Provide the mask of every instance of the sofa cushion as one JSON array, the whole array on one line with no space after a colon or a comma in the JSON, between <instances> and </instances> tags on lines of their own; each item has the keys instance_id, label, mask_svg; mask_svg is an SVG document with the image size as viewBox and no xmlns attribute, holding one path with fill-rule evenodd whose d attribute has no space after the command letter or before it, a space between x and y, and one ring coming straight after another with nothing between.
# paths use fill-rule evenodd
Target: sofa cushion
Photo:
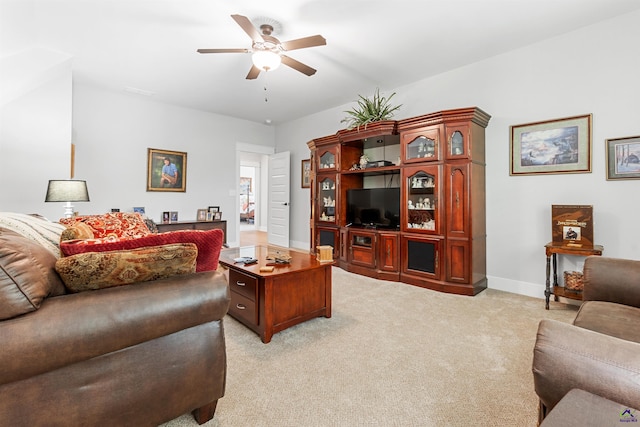
<instances>
[{"instance_id":1,"label":"sofa cushion","mask_svg":"<svg viewBox=\"0 0 640 427\"><path fill-rule=\"evenodd\" d=\"M55 264L55 268L62 278L67 288L73 292L77 292L100 289L166 278L178 275L194 273L198 251L196 245L192 243L179 243L128 250L82 253L68 257L60 258Z\"/></svg>"},{"instance_id":2,"label":"sofa cushion","mask_svg":"<svg viewBox=\"0 0 640 427\"><path fill-rule=\"evenodd\" d=\"M615 303L600 301L586 301L581 306L574 320L573 325L629 341L640 343L640 309L635 307Z\"/></svg>"},{"instance_id":3,"label":"sofa cushion","mask_svg":"<svg viewBox=\"0 0 640 427\"><path fill-rule=\"evenodd\" d=\"M64 285L54 269L57 257L45 247L34 241L8 229L0 228L0 319L6 319L37 310L45 297L65 294Z\"/></svg>"},{"instance_id":4,"label":"sofa cushion","mask_svg":"<svg viewBox=\"0 0 640 427\"><path fill-rule=\"evenodd\" d=\"M75 224L68 227L61 233L60 239L61 243L63 241L81 239L92 239L95 237L92 228L84 222L79 222Z\"/></svg>"},{"instance_id":5,"label":"sofa cushion","mask_svg":"<svg viewBox=\"0 0 640 427\"><path fill-rule=\"evenodd\" d=\"M52 222L40 216L27 214L8 212L0 212L0 227L13 231L29 239L38 243L53 253L56 257L60 257L59 243L61 233L65 230L66 226Z\"/></svg>"},{"instance_id":6,"label":"sofa cushion","mask_svg":"<svg viewBox=\"0 0 640 427\"><path fill-rule=\"evenodd\" d=\"M60 247L63 254L69 256L81 253L120 250L126 250L175 243L194 243L198 248L196 267L197 272L217 270L218 261L224 238L224 231L217 229L210 230L178 230L164 233L152 234L143 237L132 239L116 239L112 241L101 239L77 240L61 242Z\"/></svg>"},{"instance_id":7,"label":"sofa cushion","mask_svg":"<svg viewBox=\"0 0 640 427\"><path fill-rule=\"evenodd\" d=\"M81 222L91 227L95 238L104 238L108 237L115 238L135 238L148 235L150 232L140 213L120 212L114 212L97 215L80 216L60 219L60 223L66 226L71 226Z\"/></svg>"}]
</instances>

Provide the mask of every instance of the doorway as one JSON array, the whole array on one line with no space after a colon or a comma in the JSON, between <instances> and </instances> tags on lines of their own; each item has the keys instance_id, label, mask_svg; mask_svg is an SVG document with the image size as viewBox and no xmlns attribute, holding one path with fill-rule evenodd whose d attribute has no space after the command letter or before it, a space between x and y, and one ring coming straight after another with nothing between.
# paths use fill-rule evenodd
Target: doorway
<instances>
[{"instance_id":1,"label":"doorway","mask_svg":"<svg viewBox=\"0 0 640 427\"><path fill-rule=\"evenodd\" d=\"M235 241L241 246L249 246L267 243L267 228L268 222L267 218L268 208L266 204L268 200L268 169L269 155L273 153L273 148L239 143L237 147L237 180L236 201L237 211L235 223L237 224L237 237Z\"/></svg>"}]
</instances>

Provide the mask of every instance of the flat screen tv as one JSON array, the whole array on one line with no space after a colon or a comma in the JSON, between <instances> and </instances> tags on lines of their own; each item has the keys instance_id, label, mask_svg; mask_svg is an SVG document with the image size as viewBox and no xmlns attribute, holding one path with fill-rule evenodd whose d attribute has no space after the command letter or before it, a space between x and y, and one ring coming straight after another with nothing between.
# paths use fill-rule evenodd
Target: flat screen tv
<instances>
[{"instance_id":1,"label":"flat screen tv","mask_svg":"<svg viewBox=\"0 0 640 427\"><path fill-rule=\"evenodd\" d=\"M355 189L347 190L347 223L354 227L360 226L367 227L394 229L399 228L400 220L400 188L372 188L370 189Z\"/></svg>"}]
</instances>

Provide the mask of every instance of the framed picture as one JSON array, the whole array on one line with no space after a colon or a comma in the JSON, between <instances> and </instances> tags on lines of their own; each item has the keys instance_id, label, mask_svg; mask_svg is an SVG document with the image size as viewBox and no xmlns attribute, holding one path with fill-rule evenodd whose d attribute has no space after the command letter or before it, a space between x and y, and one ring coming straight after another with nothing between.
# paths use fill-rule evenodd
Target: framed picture
<instances>
[{"instance_id":1,"label":"framed picture","mask_svg":"<svg viewBox=\"0 0 640 427\"><path fill-rule=\"evenodd\" d=\"M209 212L218 212L220 211L220 207L218 206L209 206L208 208Z\"/></svg>"},{"instance_id":2,"label":"framed picture","mask_svg":"<svg viewBox=\"0 0 640 427\"><path fill-rule=\"evenodd\" d=\"M220 211L214 213L214 220L218 221L221 220L222 214L222 212L218 212Z\"/></svg>"},{"instance_id":3,"label":"framed picture","mask_svg":"<svg viewBox=\"0 0 640 427\"><path fill-rule=\"evenodd\" d=\"M301 161L301 187L304 188L310 188L311 180L311 161L310 159L306 159Z\"/></svg>"},{"instance_id":4,"label":"framed picture","mask_svg":"<svg viewBox=\"0 0 640 427\"><path fill-rule=\"evenodd\" d=\"M164 211L162 215L162 223L170 223L170 212L168 211Z\"/></svg>"},{"instance_id":5,"label":"framed picture","mask_svg":"<svg viewBox=\"0 0 640 427\"><path fill-rule=\"evenodd\" d=\"M207 209L198 209L197 212L197 221L206 221L207 219L207 213L208 213Z\"/></svg>"},{"instance_id":6,"label":"framed picture","mask_svg":"<svg viewBox=\"0 0 640 427\"><path fill-rule=\"evenodd\" d=\"M177 222L178 220L178 212L176 211L171 211L170 214L170 222Z\"/></svg>"},{"instance_id":7,"label":"framed picture","mask_svg":"<svg viewBox=\"0 0 640 427\"><path fill-rule=\"evenodd\" d=\"M606 140L607 176L607 180L617 180L640 179L640 136L629 137L610 139Z\"/></svg>"},{"instance_id":8,"label":"framed picture","mask_svg":"<svg viewBox=\"0 0 640 427\"><path fill-rule=\"evenodd\" d=\"M147 175L147 191L186 192L186 180L187 152L172 151L148 148Z\"/></svg>"},{"instance_id":9,"label":"framed picture","mask_svg":"<svg viewBox=\"0 0 640 427\"><path fill-rule=\"evenodd\" d=\"M510 126L510 175L554 174L565 173L591 173L591 162L592 114L519 125Z\"/></svg>"},{"instance_id":10,"label":"framed picture","mask_svg":"<svg viewBox=\"0 0 640 427\"><path fill-rule=\"evenodd\" d=\"M206 221L213 221L215 213L210 211L209 210L206 214Z\"/></svg>"},{"instance_id":11,"label":"framed picture","mask_svg":"<svg viewBox=\"0 0 640 427\"><path fill-rule=\"evenodd\" d=\"M249 196L252 192L252 178L248 177L241 177L239 182L240 188L240 194Z\"/></svg>"},{"instance_id":12,"label":"framed picture","mask_svg":"<svg viewBox=\"0 0 640 427\"><path fill-rule=\"evenodd\" d=\"M143 207L133 207L134 214L135 213L139 213L143 215L145 214L145 208Z\"/></svg>"}]
</instances>

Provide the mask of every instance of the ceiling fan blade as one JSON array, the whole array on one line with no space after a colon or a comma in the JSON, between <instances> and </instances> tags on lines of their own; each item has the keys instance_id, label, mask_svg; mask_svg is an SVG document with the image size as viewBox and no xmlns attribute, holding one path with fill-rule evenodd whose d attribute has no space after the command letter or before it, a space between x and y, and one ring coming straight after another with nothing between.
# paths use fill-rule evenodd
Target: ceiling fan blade
<instances>
[{"instance_id":1,"label":"ceiling fan blade","mask_svg":"<svg viewBox=\"0 0 640 427\"><path fill-rule=\"evenodd\" d=\"M250 79L249 80L257 78L261 70L257 67L254 65L252 65L252 67L246 77L246 79Z\"/></svg>"},{"instance_id":2,"label":"ceiling fan blade","mask_svg":"<svg viewBox=\"0 0 640 427\"><path fill-rule=\"evenodd\" d=\"M293 40L281 42L281 46L287 51L304 48L326 45L326 40L323 36L319 35L314 35L316 36L311 36Z\"/></svg>"},{"instance_id":3,"label":"ceiling fan blade","mask_svg":"<svg viewBox=\"0 0 640 427\"><path fill-rule=\"evenodd\" d=\"M260 33L251 22L248 18L242 15L237 15L230 15L238 24L249 36L254 42L262 43L263 41L262 35Z\"/></svg>"},{"instance_id":4,"label":"ceiling fan blade","mask_svg":"<svg viewBox=\"0 0 640 427\"><path fill-rule=\"evenodd\" d=\"M282 63L308 76L314 75L316 72L316 70L300 62L285 55L281 55Z\"/></svg>"},{"instance_id":5,"label":"ceiling fan blade","mask_svg":"<svg viewBox=\"0 0 640 427\"><path fill-rule=\"evenodd\" d=\"M248 53L249 51L248 49L244 48L232 48L230 49L197 49L197 52L202 54L213 53Z\"/></svg>"}]
</instances>

